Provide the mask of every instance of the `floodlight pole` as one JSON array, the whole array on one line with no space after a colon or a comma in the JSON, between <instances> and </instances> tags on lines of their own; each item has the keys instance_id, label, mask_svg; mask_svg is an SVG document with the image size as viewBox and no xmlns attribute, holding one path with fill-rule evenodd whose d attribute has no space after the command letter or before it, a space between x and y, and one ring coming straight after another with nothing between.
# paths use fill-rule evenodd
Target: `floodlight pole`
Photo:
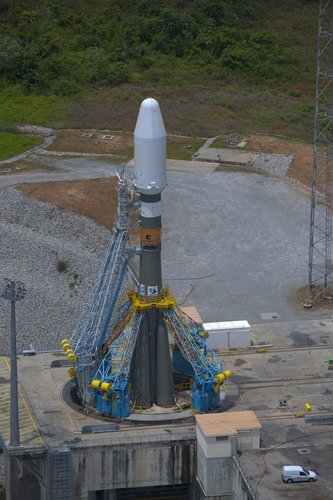
<instances>
[{"instance_id":1,"label":"floodlight pole","mask_svg":"<svg viewBox=\"0 0 333 500\"><path fill-rule=\"evenodd\" d=\"M11 338L10 361L10 370L11 388L10 392L11 396L10 401L10 441L9 445L12 447L20 447L19 422L18 397L18 386L17 365L16 342L16 301L23 299L26 293L26 290L24 284L20 282L16 282L12 280L6 280L6 284L2 293L2 297L10 301L11 303Z\"/></svg>"}]
</instances>

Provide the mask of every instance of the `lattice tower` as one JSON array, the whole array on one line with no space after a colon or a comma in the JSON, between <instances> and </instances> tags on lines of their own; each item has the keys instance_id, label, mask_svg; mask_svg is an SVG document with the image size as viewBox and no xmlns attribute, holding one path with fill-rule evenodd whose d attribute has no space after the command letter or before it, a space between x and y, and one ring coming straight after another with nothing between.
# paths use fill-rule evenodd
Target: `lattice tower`
<instances>
[{"instance_id":1,"label":"lattice tower","mask_svg":"<svg viewBox=\"0 0 333 500\"><path fill-rule=\"evenodd\" d=\"M317 66L315 108L314 140L312 175L309 260L307 290L307 297L304 307L310 307L322 298L331 298L333 287L332 244L332 212L333 190L332 181L333 171L333 88L332 84L333 80L333 0L320 0L317 48Z\"/></svg>"}]
</instances>

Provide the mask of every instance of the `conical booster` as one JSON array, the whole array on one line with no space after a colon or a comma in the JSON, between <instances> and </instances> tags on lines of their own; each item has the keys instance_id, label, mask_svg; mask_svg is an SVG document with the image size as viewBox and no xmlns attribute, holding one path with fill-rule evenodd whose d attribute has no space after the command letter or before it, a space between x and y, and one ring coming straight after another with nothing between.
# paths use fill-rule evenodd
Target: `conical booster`
<instances>
[{"instance_id":1,"label":"conical booster","mask_svg":"<svg viewBox=\"0 0 333 500\"><path fill-rule=\"evenodd\" d=\"M141 218L140 239L141 243L139 289L140 300L147 303L152 303L152 307L148 311L141 324L137 342L132 373L133 381L134 399L136 406L149 407L154 403L163 406L171 406L174 402L174 389L167 331L161 312L153 304L161 296L162 288L161 255L161 193L167 184L166 171L166 133L158 102L154 99L148 98L142 102L134 133L134 150L136 186L141 198Z\"/></svg>"}]
</instances>

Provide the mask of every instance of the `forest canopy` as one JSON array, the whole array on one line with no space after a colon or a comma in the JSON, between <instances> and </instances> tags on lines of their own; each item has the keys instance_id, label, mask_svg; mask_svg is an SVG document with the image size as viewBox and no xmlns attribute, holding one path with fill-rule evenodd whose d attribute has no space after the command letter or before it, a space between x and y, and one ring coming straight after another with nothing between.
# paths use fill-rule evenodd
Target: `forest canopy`
<instances>
[{"instance_id":1,"label":"forest canopy","mask_svg":"<svg viewBox=\"0 0 333 500\"><path fill-rule=\"evenodd\" d=\"M227 78L247 79L267 84L282 83L299 76L300 63L284 35L273 29L270 21L276 14L277 8L292 12L296 9L302 10L306 4L317 4L314 0L275 1L271 0L185 0L181 1L145 0L29 0L0 0L0 86L18 84L27 92L50 92L64 96L73 95L87 88L114 86L125 82L175 84L198 80L220 81ZM295 32L300 31L300 27L294 26Z\"/></svg>"}]
</instances>

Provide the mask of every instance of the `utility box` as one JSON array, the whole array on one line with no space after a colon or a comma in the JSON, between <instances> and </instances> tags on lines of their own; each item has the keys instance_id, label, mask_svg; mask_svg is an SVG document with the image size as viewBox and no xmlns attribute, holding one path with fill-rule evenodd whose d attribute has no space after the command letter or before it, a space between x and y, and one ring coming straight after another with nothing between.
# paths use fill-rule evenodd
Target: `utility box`
<instances>
[{"instance_id":1,"label":"utility box","mask_svg":"<svg viewBox=\"0 0 333 500\"><path fill-rule=\"evenodd\" d=\"M208 334L207 344L210 348L215 350L220 349L243 348L249 347L251 344L251 329L250 324L245 320L240 321L216 322L208 323L204 323L203 327Z\"/></svg>"}]
</instances>

